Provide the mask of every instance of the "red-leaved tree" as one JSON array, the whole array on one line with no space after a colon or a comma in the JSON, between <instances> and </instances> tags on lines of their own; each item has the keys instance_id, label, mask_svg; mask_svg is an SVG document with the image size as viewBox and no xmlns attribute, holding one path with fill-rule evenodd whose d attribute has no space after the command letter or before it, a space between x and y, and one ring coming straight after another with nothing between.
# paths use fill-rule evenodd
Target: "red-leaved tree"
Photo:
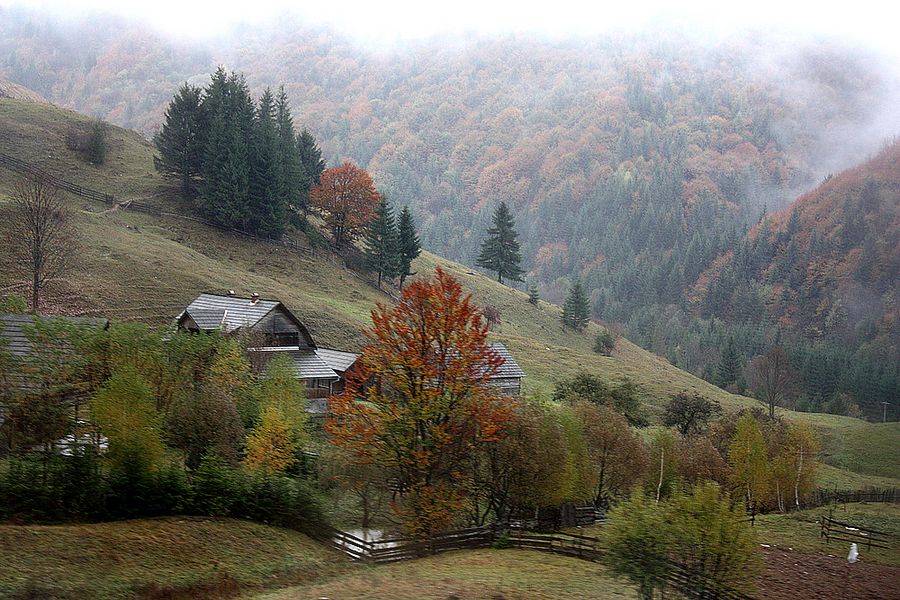
<instances>
[{"instance_id":1,"label":"red-leaved tree","mask_svg":"<svg viewBox=\"0 0 900 600\"><path fill-rule=\"evenodd\" d=\"M333 236L334 244L339 247L358 238L375 216L375 208L378 203L380 196L371 177L365 170L345 161L340 167L326 169L320 177L320 184L310 191L310 205L320 211Z\"/></svg>"},{"instance_id":2,"label":"red-leaved tree","mask_svg":"<svg viewBox=\"0 0 900 600\"><path fill-rule=\"evenodd\" d=\"M392 308L381 304L372 313L373 326L365 332L369 340L348 380L344 393L330 399L331 417L326 427L334 443L349 450L356 462L380 464L386 471L397 494L391 506L412 534L423 535L446 529L465 503L469 481L468 466L478 448L500 439L513 403L491 387L490 380L503 361L487 344L487 328L481 312L463 292L459 282L439 268L434 278L415 281L404 289L400 303Z\"/></svg>"}]
</instances>

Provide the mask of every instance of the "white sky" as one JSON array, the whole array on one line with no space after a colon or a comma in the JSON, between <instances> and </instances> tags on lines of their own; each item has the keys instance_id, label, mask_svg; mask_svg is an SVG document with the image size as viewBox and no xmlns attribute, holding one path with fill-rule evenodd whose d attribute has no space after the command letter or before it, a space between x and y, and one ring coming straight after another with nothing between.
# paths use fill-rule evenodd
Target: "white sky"
<instances>
[{"instance_id":1,"label":"white sky","mask_svg":"<svg viewBox=\"0 0 900 600\"><path fill-rule=\"evenodd\" d=\"M329 2L324 0L199 0L0 0L0 6L21 5L48 9L57 14L76 16L92 9L131 17L178 36L201 38L227 32L231 26L241 22L251 23L275 19L286 12L293 12L314 23L331 25L363 41L379 43L422 38L441 33L541 32L554 36L595 33L615 29L633 30L651 23L672 23L700 34L727 35L732 31L748 28L778 29L782 31L833 36L889 53L894 59L900 59L900 36L897 32L897 15L888 8L892 3L887 0L859 0L837 4L832 9L828 0L794 2L790 0L729 1L725 0L618 0L614 2L584 0L502 1L480 0L343 0Z\"/></svg>"}]
</instances>

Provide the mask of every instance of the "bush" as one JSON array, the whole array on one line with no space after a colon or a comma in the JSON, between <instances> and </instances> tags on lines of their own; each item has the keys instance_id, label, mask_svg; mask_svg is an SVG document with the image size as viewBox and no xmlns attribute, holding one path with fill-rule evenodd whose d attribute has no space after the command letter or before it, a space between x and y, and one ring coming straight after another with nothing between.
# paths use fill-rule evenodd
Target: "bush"
<instances>
[{"instance_id":1,"label":"bush","mask_svg":"<svg viewBox=\"0 0 900 600\"><path fill-rule=\"evenodd\" d=\"M652 598L654 591L665 587L668 580L677 570L687 575L678 589L690 597L720 597L729 591L752 592L761 566L755 534L740 508L733 506L727 494L721 495L718 485L707 483L696 487L691 494L676 494L672 500L659 502L639 493L610 512L607 528L609 544L607 559L612 570L629 578L638 585L643 598Z\"/></svg>"},{"instance_id":2,"label":"bush","mask_svg":"<svg viewBox=\"0 0 900 600\"><path fill-rule=\"evenodd\" d=\"M239 473L230 468L223 460L214 454L208 454L202 459L198 468L193 474L192 480L193 488L191 498L191 509L198 514L209 516L229 516L233 514L233 509L244 504L242 478Z\"/></svg>"},{"instance_id":3,"label":"bush","mask_svg":"<svg viewBox=\"0 0 900 600\"><path fill-rule=\"evenodd\" d=\"M610 356L615 346L616 341L615 336L607 329L605 329L596 336L593 348L594 352L606 356Z\"/></svg>"}]
</instances>

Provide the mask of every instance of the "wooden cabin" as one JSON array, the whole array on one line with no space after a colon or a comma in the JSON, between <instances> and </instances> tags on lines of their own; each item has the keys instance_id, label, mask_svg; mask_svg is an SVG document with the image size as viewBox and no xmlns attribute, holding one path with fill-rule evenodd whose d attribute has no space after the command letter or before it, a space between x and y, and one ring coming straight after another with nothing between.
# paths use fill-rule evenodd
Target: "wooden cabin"
<instances>
[{"instance_id":1,"label":"wooden cabin","mask_svg":"<svg viewBox=\"0 0 900 600\"><path fill-rule=\"evenodd\" d=\"M343 376L359 355L317 346L308 328L280 301L263 299L255 294L248 298L231 295L204 294L197 297L176 319L178 329L193 332L220 331L227 335L236 335L244 337L254 372L263 373L269 361L276 356L286 354L291 358L296 376L306 384L309 412L325 412L325 398L343 390Z\"/></svg>"},{"instance_id":2,"label":"wooden cabin","mask_svg":"<svg viewBox=\"0 0 900 600\"><path fill-rule=\"evenodd\" d=\"M504 394L511 396L519 396L522 391L522 381L525 376L524 372L512 356L508 349L501 343L498 342L490 344L490 348L504 360L497 373L491 377L491 385L495 386Z\"/></svg>"}]
</instances>

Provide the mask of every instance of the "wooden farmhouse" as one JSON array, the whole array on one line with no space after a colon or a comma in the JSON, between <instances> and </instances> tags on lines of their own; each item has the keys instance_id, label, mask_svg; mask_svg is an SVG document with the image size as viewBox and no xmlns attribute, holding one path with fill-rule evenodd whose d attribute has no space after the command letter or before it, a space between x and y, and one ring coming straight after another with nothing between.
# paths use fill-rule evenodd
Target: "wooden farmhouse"
<instances>
[{"instance_id":1,"label":"wooden farmhouse","mask_svg":"<svg viewBox=\"0 0 900 600\"><path fill-rule=\"evenodd\" d=\"M315 342L308 328L280 301L263 299L255 294L248 298L204 293L197 297L176 319L179 330L194 332L207 332L220 331L228 335L244 335L253 370L262 374L268 361L275 356L283 353L291 358L297 378L305 382L308 401L307 411L314 414L324 414L327 410L327 398L344 390L345 378L359 356L355 353L320 347ZM503 358L504 362L499 371L491 380L503 393L519 396L524 373L503 344L495 343L490 347Z\"/></svg>"},{"instance_id":2,"label":"wooden farmhouse","mask_svg":"<svg viewBox=\"0 0 900 600\"><path fill-rule=\"evenodd\" d=\"M258 373L263 373L269 361L275 356L286 355L290 357L297 378L305 383L311 412L324 412L324 399L343 390L343 376L356 360L358 354L318 347L307 327L280 301L261 299L256 293L248 298L229 295L203 294L197 297L177 318L178 329L194 332L207 332L220 331L227 335L239 335L244 337L253 370Z\"/></svg>"}]
</instances>

